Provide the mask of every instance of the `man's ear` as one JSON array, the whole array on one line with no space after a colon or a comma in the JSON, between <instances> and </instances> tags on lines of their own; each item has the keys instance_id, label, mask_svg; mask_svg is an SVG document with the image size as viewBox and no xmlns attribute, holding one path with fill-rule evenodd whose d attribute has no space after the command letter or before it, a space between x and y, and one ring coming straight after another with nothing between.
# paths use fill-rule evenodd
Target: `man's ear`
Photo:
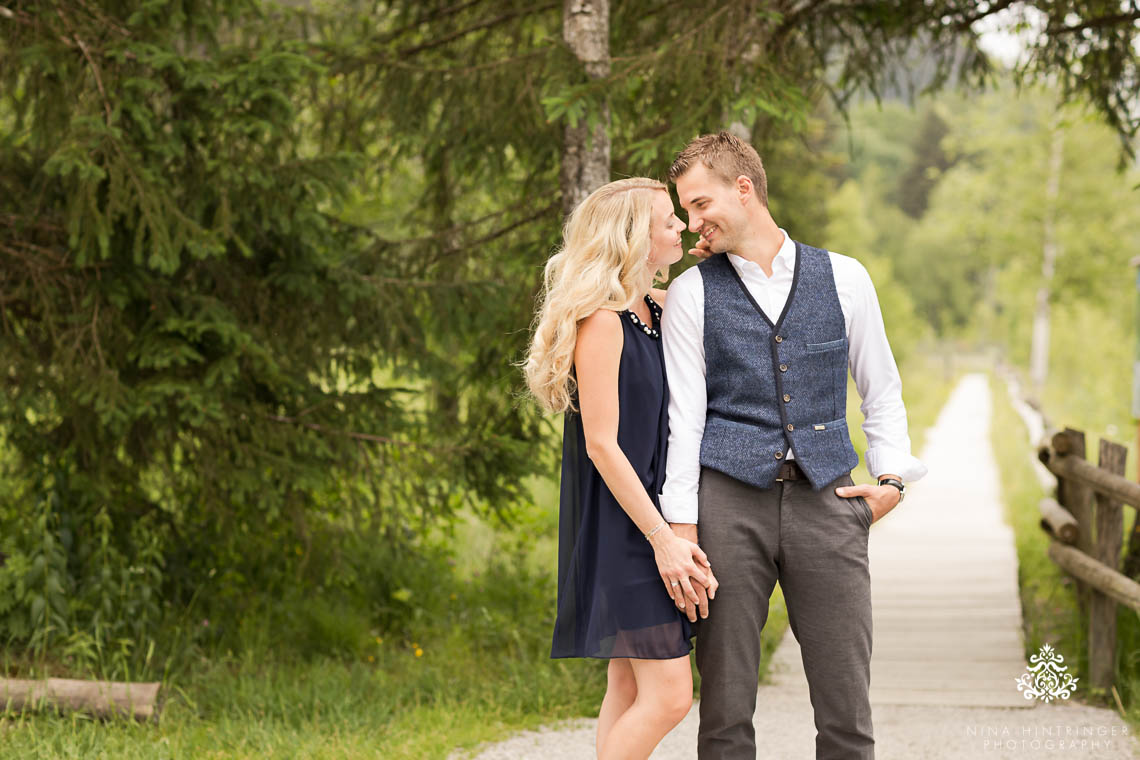
<instances>
[{"instance_id":1,"label":"man's ear","mask_svg":"<svg viewBox=\"0 0 1140 760\"><path fill-rule=\"evenodd\" d=\"M749 198L754 195L754 187L751 179L745 175L739 175L736 180L738 196L742 205L746 205Z\"/></svg>"}]
</instances>

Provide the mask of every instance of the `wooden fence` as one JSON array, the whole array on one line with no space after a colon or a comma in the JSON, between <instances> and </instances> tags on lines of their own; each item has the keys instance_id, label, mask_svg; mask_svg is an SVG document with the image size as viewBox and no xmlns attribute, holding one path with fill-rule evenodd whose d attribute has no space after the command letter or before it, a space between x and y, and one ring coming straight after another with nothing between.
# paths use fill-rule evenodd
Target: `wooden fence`
<instances>
[{"instance_id":1,"label":"wooden fence","mask_svg":"<svg viewBox=\"0 0 1140 760\"><path fill-rule=\"evenodd\" d=\"M1049 558L1077 579L1080 609L1088 624L1088 685L1107 690L1112 686L1116 645L1116 624L1117 604L1123 604L1140 613L1140 584L1118 570L1123 540L1123 507L1140 508L1140 485L1123 477L1127 448L1121 445L1101 438L1097 466L1087 461L1084 432L1068 429L1049 436L1038 448L1038 458L1058 479L1057 498L1041 500L1042 526L1053 538L1048 550Z\"/></svg>"}]
</instances>

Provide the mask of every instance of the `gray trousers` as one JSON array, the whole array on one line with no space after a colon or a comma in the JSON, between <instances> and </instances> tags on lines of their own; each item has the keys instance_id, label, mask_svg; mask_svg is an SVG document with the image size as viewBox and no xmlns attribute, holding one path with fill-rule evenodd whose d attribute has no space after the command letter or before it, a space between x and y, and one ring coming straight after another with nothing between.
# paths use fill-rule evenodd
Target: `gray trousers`
<instances>
[{"instance_id":1,"label":"gray trousers","mask_svg":"<svg viewBox=\"0 0 1140 760\"><path fill-rule=\"evenodd\" d=\"M698 757L702 760L757 760L753 717L756 707L762 631L768 616L769 600L778 579L784 595L791 629L800 645L815 718L817 760L874 760L874 746L869 691L872 642L871 596L867 544L872 515L863 498L845 499L835 495L834 488L853 483L847 474L816 492L806 480L776 482L771 489L759 489L707 468L702 469L699 493L699 538L720 584L707 618L698 622L695 659L701 676Z\"/></svg>"}]
</instances>

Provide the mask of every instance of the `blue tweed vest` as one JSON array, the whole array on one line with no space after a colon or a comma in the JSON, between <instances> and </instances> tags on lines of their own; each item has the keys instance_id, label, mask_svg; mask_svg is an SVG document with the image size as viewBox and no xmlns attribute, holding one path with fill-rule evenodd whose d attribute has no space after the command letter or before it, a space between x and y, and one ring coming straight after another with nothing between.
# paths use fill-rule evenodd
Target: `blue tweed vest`
<instances>
[{"instance_id":1,"label":"blue tweed vest","mask_svg":"<svg viewBox=\"0 0 1140 760\"><path fill-rule=\"evenodd\" d=\"M853 469L860 461L851 444L845 417L846 404L848 341L828 252L798 243L793 283L783 312L774 325L752 298L726 254L713 256L700 264L704 293L704 340L707 393L707 415L700 456L700 464L762 489L771 487L789 449L816 491Z\"/></svg>"}]
</instances>

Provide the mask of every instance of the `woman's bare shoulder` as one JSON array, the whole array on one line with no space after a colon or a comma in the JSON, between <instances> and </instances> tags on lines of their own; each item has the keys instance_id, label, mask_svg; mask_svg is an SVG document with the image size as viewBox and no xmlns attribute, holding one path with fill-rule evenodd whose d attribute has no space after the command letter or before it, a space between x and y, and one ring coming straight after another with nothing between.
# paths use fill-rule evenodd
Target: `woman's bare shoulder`
<instances>
[{"instance_id":1,"label":"woman's bare shoulder","mask_svg":"<svg viewBox=\"0 0 1140 760\"><path fill-rule=\"evenodd\" d=\"M606 309L599 309L581 320L579 324L575 350L576 364L580 364L584 361L592 364L594 360L604 357L620 355L624 339L619 313Z\"/></svg>"},{"instance_id":2,"label":"woman's bare shoulder","mask_svg":"<svg viewBox=\"0 0 1140 760\"><path fill-rule=\"evenodd\" d=\"M619 313L608 309L598 309L580 321L578 326L579 340L585 338L591 340L602 340L622 334Z\"/></svg>"}]
</instances>

